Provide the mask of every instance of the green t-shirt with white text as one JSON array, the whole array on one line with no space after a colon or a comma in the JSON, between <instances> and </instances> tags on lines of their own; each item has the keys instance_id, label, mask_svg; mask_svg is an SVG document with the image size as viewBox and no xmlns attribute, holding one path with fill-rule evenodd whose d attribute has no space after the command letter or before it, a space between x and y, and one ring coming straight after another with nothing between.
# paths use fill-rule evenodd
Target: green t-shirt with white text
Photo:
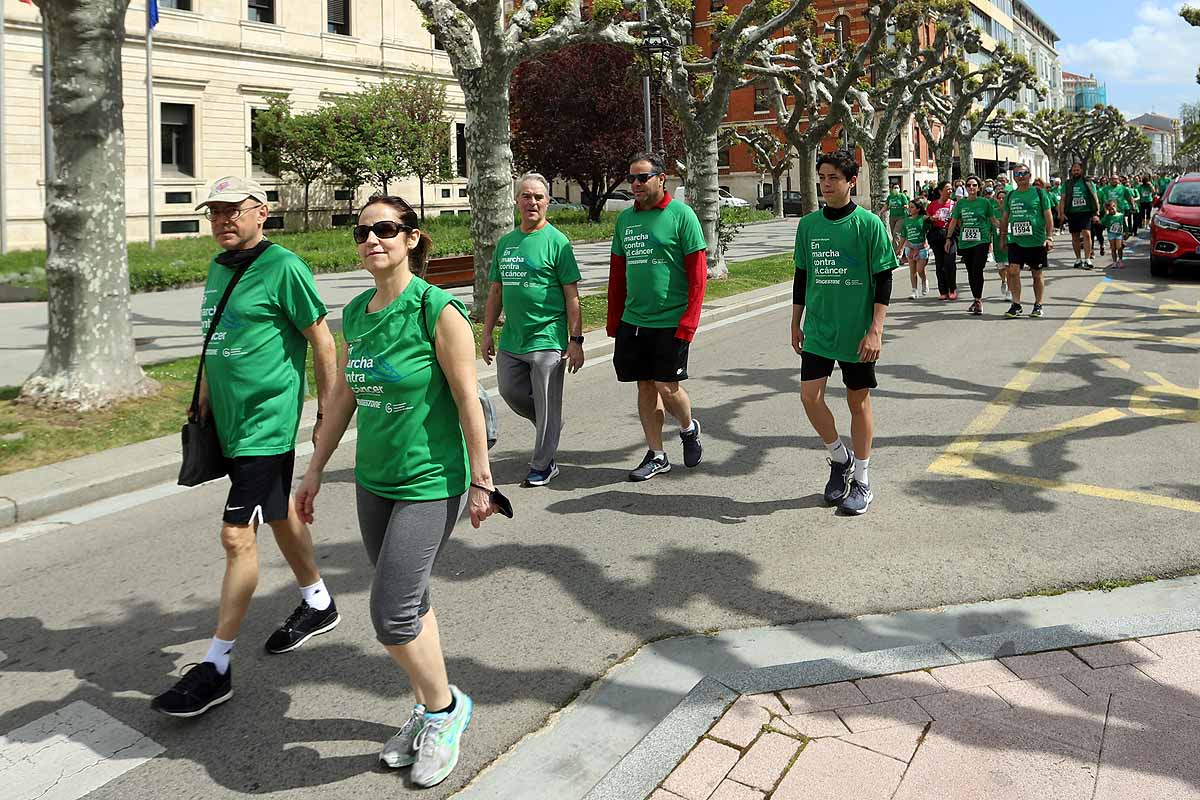
<instances>
[{"instance_id":1,"label":"green t-shirt with white text","mask_svg":"<svg viewBox=\"0 0 1200 800\"><path fill-rule=\"evenodd\" d=\"M1097 210L1094 206L1093 195L1095 187L1090 181L1080 179L1070 181L1070 188L1063 202L1067 214L1079 214L1090 213L1094 215Z\"/></svg>"},{"instance_id":2,"label":"green t-shirt with white text","mask_svg":"<svg viewBox=\"0 0 1200 800\"><path fill-rule=\"evenodd\" d=\"M1125 187L1119 184L1117 185L1106 185L1099 187L1098 193L1102 209L1109 201L1115 201L1119 211L1126 212L1130 210L1129 197Z\"/></svg>"},{"instance_id":3,"label":"green t-shirt with white text","mask_svg":"<svg viewBox=\"0 0 1200 800\"><path fill-rule=\"evenodd\" d=\"M1140 202L1147 204L1152 203L1155 191L1153 185L1149 184L1140 184L1137 188Z\"/></svg>"},{"instance_id":4,"label":"green t-shirt with white text","mask_svg":"<svg viewBox=\"0 0 1200 800\"><path fill-rule=\"evenodd\" d=\"M1115 214L1105 215L1100 222L1110 238L1123 237L1125 230L1125 219L1124 214Z\"/></svg>"},{"instance_id":5,"label":"green t-shirt with white text","mask_svg":"<svg viewBox=\"0 0 1200 800\"><path fill-rule=\"evenodd\" d=\"M466 307L447 292L414 275L402 293L385 308L369 313L366 308L377 291L371 288L356 297L344 308L343 329L347 344L346 380L355 397L358 417L355 474L358 484L377 496L402 501L433 501L459 496L468 490L470 472L469 461L455 400L437 358L435 347L437 320L447 305L467 319ZM425 325L419 319L424 294Z\"/></svg>"},{"instance_id":6,"label":"green t-shirt with white text","mask_svg":"<svg viewBox=\"0 0 1200 800\"><path fill-rule=\"evenodd\" d=\"M956 232L959 250L968 249L981 245L989 246L992 236L993 225L991 221L993 214L993 203L986 198L978 197L973 200L965 198L957 202L950 218L958 220L959 224Z\"/></svg>"},{"instance_id":7,"label":"green t-shirt with white text","mask_svg":"<svg viewBox=\"0 0 1200 800\"><path fill-rule=\"evenodd\" d=\"M561 231L548 223L541 228L526 235L519 227L502 237L495 249L489 274L489 281L501 284L505 321L498 346L509 353L522 354L542 350L566 350L568 338L565 299L561 287L579 282L580 274L570 241Z\"/></svg>"},{"instance_id":8,"label":"green t-shirt with white text","mask_svg":"<svg viewBox=\"0 0 1200 800\"><path fill-rule=\"evenodd\" d=\"M797 229L794 259L796 269L806 272L806 295L803 327L805 351L830 359L853 363L859 362L858 348L873 319L876 275L898 268L897 259L886 227L880 218L862 207L856 207L847 217L834 221L828 220L820 209L803 217Z\"/></svg>"},{"instance_id":9,"label":"green t-shirt with white text","mask_svg":"<svg viewBox=\"0 0 1200 800\"><path fill-rule=\"evenodd\" d=\"M930 223L928 217L924 215L914 217L910 216L906 218L902 224L902 230L906 241L911 244L916 245L925 245L928 228Z\"/></svg>"},{"instance_id":10,"label":"green t-shirt with white text","mask_svg":"<svg viewBox=\"0 0 1200 800\"><path fill-rule=\"evenodd\" d=\"M1050 206L1050 199L1045 190L1032 186L1023 191L1015 191L1007 194L1005 200L1005 209L1008 214L1008 228L1006 245L1016 244L1025 247L1039 247L1045 245L1047 234L1044 213Z\"/></svg>"},{"instance_id":11,"label":"green t-shirt with white text","mask_svg":"<svg viewBox=\"0 0 1200 800\"><path fill-rule=\"evenodd\" d=\"M902 217L907 214L907 209L910 199L904 192L889 193L887 199L887 203L889 210L889 218L894 219Z\"/></svg>"},{"instance_id":12,"label":"green t-shirt with white text","mask_svg":"<svg viewBox=\"0 0 1200 800\"><path fill-rule=\"evenodd\" d=\"M278 244L272 244L249 266L233 290L203 358L211 410L225 458L282 454L294 449L305 392L305 365L308 343L302 332L328 313L318 293L310 267L301 258ZM217 305L236 271L213 260L210 264L201 309L201 331L206 334Z\"/></svg>"},{"instance_id":13,"label":"green t-shirt with white text","mask_svg":"<svg viewBox=\"0 0 1200 800\"><path fill-rule=\"evenodd\" d=\"M635 326L653 328L676 328L687 309L689 287L684 265L684 258L707 247L700 223L694 211L687 204L672 198L665 207L641 210L634 206L621 212L616 222L611 252L625 259L627 295L621 320Z\"/></svg>"}]
</instances>

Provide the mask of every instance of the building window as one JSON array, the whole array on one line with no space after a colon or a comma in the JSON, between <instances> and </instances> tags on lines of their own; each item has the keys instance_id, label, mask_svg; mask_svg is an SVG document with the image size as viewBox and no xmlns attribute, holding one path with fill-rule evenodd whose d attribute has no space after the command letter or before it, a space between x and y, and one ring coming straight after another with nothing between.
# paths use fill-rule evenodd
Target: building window
<instances>
[{"instance_id":1,"label":"building window","mask_svg":"<svg viewBox=\"0 0 1200 800\"><path fill-rule=\"evenodd\" d=\"M160 0L159 5L160 8L168 8L176 10L188 11L192 11L192 0Z\"/></svg>"},{"instance_id":2,"label":"building window","mask_svg":"<svg viewBox=\"0 0 1200 800\"><path fill-rule=\"evenodd\" d=\"M250 149L252 172L258 176L272 176L265 168L264 146L260 136L258 118L266 109L250 108Z\"/></svg>"},{"instance_id":3,"label":"building window","mask_svg":"<svg viewBox=\"0 0 1200 800\"><path fill-rule=\"evenodd\" d=\"M461 209L457 211L457 215L464 217L469 217L471 213L469 209Z\"/></svg>"},{"instance_id":4,"label":"building window","mask_svg":"<svg viewBox=\"0 0 1200 800\"><path fill-rule=\"evenodd\" d=\"M723 12L726 6L726 0L711 0L710 14L714 15Z\"/></svg>"},{"instance_id":5,"label":"building window","mask_svg":"<svg viewBox=\"0 0 1200 800\"><path fill-rule=\"evenodd\" d=\"M269 24L275 24L276 20L275 13L275 0L248 0L247 11L247 18L249 21Z\"/></svg>"},{"instance_id":6,"label":"building window","mask_svg":"<svg viewBox=\"0 0 1200 800\"><path fill-rule=\"evenodd\" d=\"M161 166L164 174L186 175L191 176L195 174L193 153L194 149L194 107L190 105L163 103L160 112Z\"/></svg>"},{"instance_id":7,"label":"building window","mask_svg":"<svg viewBox=\"0 0 1200 800\"><path fill-rule=\"evenodd\" d=\"M771 92L770 87L764 84L756 84L754 88L754 112L769 112L771 109Z\"/></svg>"},{"instance_id":8,"label":"building window","mask_svg":"<svg viewBox=\"0 0 1200 800\"><path fill-rule=\"evenodd\" d=\"M730 153L728 147L719 148L718 155L718 167L730 167Z\"/></svg>"},{"instance_id":9,"label":"building window","mask_svg":"<svg viewBox=\"0 0 1200 800\"><path fill-rule=\"evenodd\" d=\"M195 219L185 219L183 220L165 220L161 222L160 227L161 234L174 234L199 233L199 220Z\"/></svg>"},{"instance_id":10,"label":"building window","mask_svg":"<svg viewBox=\"0 0 1200 800\"><path fill-rule=\"evenodd\" d=\"M331 216L331 225L334 227L341 227L353 225L356 221L356 215L352 214L336 214Z\"/></svg>"},{"instance_id":11,"label":"building window","mask_svg":"<svg viewBox=\"0 0 1200 800\"><path fill-rule=\"evenodd\" d=\"M279 202L279 192L276 190L267 190L266 194L268 202Z\"/></svg>"},{"instance_id":12,"label":"building window","mask_svg":"<svg viewBox=\"0 0 1200 800\"><path fill-rule=\"evenodd\" d=\"M888 156L889 160L902 160L902 142L900 136L896 136L889 147Z\"/></svg>"},{"instance_id":13,"label":"building window","mask_svg":"<svg viewBox=\"0 0 1200 800\"><path fill-rule=\"evenodd\" d=\"M443 188L440 190L442 199L447 199L451 197L451 190L448 188Z\"/></svg>"},{"instance_id":14,"label":"building window","mask_svg":"<svg viewBox=\"0 0 1200 800\"><path fill-rule=\"evenodd\" d=\"M165 193L165 204L192 204L193 193L188 191L169 191Z\"/></svg>"},{"instance_id":15,"label":"building window","mask_svg":"<svg viewBox=\"0 0 1200 800\"><path fill-rule=\"evenodd\" d=\"M353 191L349 189L337 189L334 193L334 197L335 201L348 201L353 199Z\"/></svg>"},{"instance_id":16,"label":"building window","mask_svg":"<svg viewBox=\"0 0 1200 800\"><path fill-rule=\"evenodd\" d=\"M445 48L439 37L438 37L436 33L433 36L433 49L444 52Z\"/></svg>"},{"instance_id":17,"label":"building window","mask_svg":"<svg viewBox=\"0 0 1200 800\"><path fill-rule=\"evenodd\" d=\"M272 216L268 216L264 223L264 230L282 230L285 226L284 217L281 215L276 215Z\"/></svg>"},{"instance_id":18,"label":"building window","mask_svg":"<svg viewBox=\"0 0 1200 800\"><path fill-rule=\"evenodd\" d=\"M455 216L455 210L440 210L440 216Z\"/></svg>"},{"instance_id":19,"label":"building window","mask_svg":"<svg viewBox=\"0 0 1200 800\"><path fill-rule=\"evenodd\" d=\"M835 33L835 40L844 44L851 42L851 20L848 15L842 14L835 18L834 23Z\"/></svg>"},{"instance_id":20,"label":"building window","mask_svg":"<svg viewBox=\"0 0 1200 800\"><path fill-rule=\"evenodd\" d=\"M458 189L458 195L460 198L464 198L468 197L468 189L464 187Z\"/></svg>"},{"instance_id":21,"label":"building window","mask_svg":"<svg viewBox=\"0 0 1200 800\"><path fill-rule=\"evenodd\" d=\"M460 177L468 177L468 166L467 147L465 137L465 124L461 123L456 123L455 129L456 133L455 143L457 175Z\"/></svg>"},{"instance_id":22,"label":"building window","mask_svg":"<svg viewBox=\"0 0 1200 800\"><path fill-rule=\"evenodd\" d=\"M329 33L350 36L350 0L327 0L327 29Z\"/></svg>"}]
</instances>

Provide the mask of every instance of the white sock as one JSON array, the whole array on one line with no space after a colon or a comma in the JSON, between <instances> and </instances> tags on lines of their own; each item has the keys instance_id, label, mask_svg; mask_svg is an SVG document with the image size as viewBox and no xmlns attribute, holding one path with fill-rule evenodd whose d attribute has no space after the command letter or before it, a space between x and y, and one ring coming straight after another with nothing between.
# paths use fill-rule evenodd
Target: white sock
<instances>
[{"instance_id":1,"label":"white sock","mask_svg":"<svg viewBox=\"0 0 1200 800\"><path fill-rule=\"evenodd\" d=\"M214 637L211 642L207 654L203 660L214 664L217 670L221 674L226 674L229 669L231 652L236 640L224 640Z\"/></svg>"},{"instance_id":2,"label":"white sock","mask_svg":"<svg viewBox=\"0 0 1200 800\"><path fill-rule=\"evenodd\" d=\"M840 438L831 443L824 443L830 454L831 460L840 464L844 464L851 459L851 455Z\"/></svg>"},{"instance_id":3,"label":"white sock","mask_svg":"<svg viewBox=\"0 0 1200 800\"><path fill-rule=\"evenodd\" d=\"M328 609L332 601L322 578L315 583L305 587L300 587L303 599L309 606L318 611L323 611Z\"/></svg>"},{"instance_id":4,"label":"white sock","mask_svg":"<svg viewBox=\"0 0 1200 800\"><path fill-rule=\"evenodd\" d=\"M666 454L665 450L657 450L653 452L655 458L661 460L666 460Z\"/></svg>"},{"instance_id":5,"label":"white sock","mask_svg":"<svg viewBox=\"0 0 1200 800\"><path fill-rule=\"evenodd\" d=\"M680 432L683 434L690 434L695 431L696 425L696 420L693 418L689 427L685 428L680 427Z\"/></svg>"},{"instance_id":6,"label":"white sock","mask_svg":"<svg viewBox=\"0 0 1200 800\"><path fill-rule=\"evenodd\" d=\"M852 460L854 461L852 479L865 486L869 486L868 473L869 458L861 459L856 457Z\"/></svg>"}]
</instances>

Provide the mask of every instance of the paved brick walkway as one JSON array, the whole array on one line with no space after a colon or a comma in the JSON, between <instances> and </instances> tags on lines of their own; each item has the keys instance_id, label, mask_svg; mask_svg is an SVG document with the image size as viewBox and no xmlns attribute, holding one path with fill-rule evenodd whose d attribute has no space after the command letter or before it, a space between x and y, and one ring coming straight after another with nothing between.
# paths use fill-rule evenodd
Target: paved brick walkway
<instances>
[{"instance_id":1,"label":"paved brick walkway","mask_svg":"<svg viewBox=\"0 0 1200 800\"><path fill-rule=\"evenodd\" d=\"M914 800L921 798L1100 800L1200 798L1200 630L1147 638L977 662L738 698L648 800Z\"/></svg>"}]
</instances>

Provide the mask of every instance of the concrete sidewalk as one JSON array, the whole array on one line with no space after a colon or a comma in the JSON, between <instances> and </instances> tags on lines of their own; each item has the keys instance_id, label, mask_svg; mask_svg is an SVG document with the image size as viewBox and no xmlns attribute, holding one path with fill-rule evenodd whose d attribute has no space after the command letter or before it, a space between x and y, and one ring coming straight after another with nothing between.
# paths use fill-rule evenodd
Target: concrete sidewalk
<instances>
[{"instance_id":1,"label":"concrete sidewalk","mask_svg":"<svg viewBox=\"0 0 1200 800\"><path fill-rule=\"evenodd\" d=\"M203 287L136 294L131 300L138 363L151 364L197 354L202 341L197 320ZM39 366L44 350L47 325L46 303L42 302L3 303L5 346L0 362L0 386L19 386ZM747 225L731 245L727 254L729 261L742 261L793 250L798 217ZM330 323L340 328L340 309L356 296L372 286L371 277L360 271L316 275L317 287L331 312ZM579 288L586 293L598 291L607 285L610 242L602 241L576 245L575 250L582 277ZM459 298L469 298L472 291L469 286L451 291ZM347 257L354 258L353 246L347 237Z\"/></svg>"}]
</instances>

